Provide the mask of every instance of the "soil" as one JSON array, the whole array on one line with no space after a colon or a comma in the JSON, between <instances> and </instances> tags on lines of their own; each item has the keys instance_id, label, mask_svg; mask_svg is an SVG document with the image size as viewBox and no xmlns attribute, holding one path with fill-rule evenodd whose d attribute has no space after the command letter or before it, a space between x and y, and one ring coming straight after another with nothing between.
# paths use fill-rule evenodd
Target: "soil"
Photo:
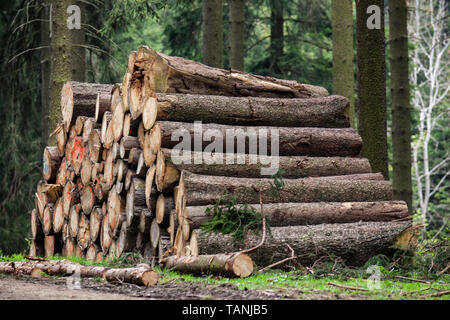
<instances>
[{"instance_id":1,"label":"soil","mask_svg":"<svg viewBox=\"0 0 450 320\"><path fill-rule=\"evenodd\" d=\"M243 290L232 284L212 285L194 281L174 282L169 282L146 288L128 284L113 284L93 279L81 279L80 289L70 289L67 285L67 278L52 277L36 278L0 274L0 300L118 300L136 300L147 299L182 300L186 299L193 300L201 299L224 300L277 300L282 299L286 300L307 299L360 299L364 297L353 295L342 296L324 292L311 293L292 288L283 288L260 290Z\"/></svg>"}]
</instances>

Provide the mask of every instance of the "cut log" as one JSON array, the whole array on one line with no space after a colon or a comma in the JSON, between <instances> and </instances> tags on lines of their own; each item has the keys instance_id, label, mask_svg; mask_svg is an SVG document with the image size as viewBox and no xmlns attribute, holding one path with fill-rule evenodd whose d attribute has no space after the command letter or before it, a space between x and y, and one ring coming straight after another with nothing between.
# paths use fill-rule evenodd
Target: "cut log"
<instances>
[{"instance_id":1,"label":"cut log","mask_svg":"<svg viewBox=\"0 0 450 320\"><path fill-rule=\"evenodd\" d=\"M167 230L170 236L170 242L172 246L174 245L175 241L175 236L179 226L178 220L178 216L175 210L172 210L170 213L169 222L169 226ZM196 220L192 219L193 224L198 224ZM204 221L200 222L203 223Z\"/></svg>"},{"instance_id":2,"label":"cut log","mask_svg":"<svg viewBox=\"0 0 450 320\"><path fill-rule=\"evenodd\" d=\"M98 95L106 94L110 96L113 85L83 83L72 81L65 83L61 91L61 107L63 118L65 128L67 132L78 116L94 117L96 112L96 104Z\"/></svg>"},{"instance_id":3,"label":"cut log","mask_svg":"<svg viewBox=\"0 0 450 320\"><path fill-rule=\"evenodd\" d=\"M72 167L77 175L80 173L82 163L88 151L87 145L82 140L81 136L77 136L72 139L70 150L70 162Z\"/></svg>"},{"instance_id":4,"label":"cut log","mask_svg":"<svg viewBox=\"0 0 450 320\"><path fill-rule=\"evenodd\" d=\"M194 150L195 139L202 149L194 151L212 151L216 152L262 154L265 150L258 151L258 141L261 148L261 138L267 141L267 155L272 155L272 144L279 148L279 155L292 156L308 155L313 156L358 156L362 147L362 140L358 133L352 128L307 128L285 127L259 127L231 126L227 125L158 121L154 128L158 125L161 131L161 147L168 148L180 148L178 139L183 138L182 146L186 149ZM211 137L215 138L214 145L209 141ZM213 150L205 150L209 146ZM197 140L201 139L201 143Z\"/></svg>"},{"instance_id":5,"label":"cut log","mask_svg":"<svg viewBox=\"0 0 450 320\"><path fill-rule=\"evenodd\" d=\"M45 257L50 257L55 255L55 253L60 252L61 248L61 245L60 238L55 236L56 235L46 235L44 238L44 247Z\"/></svg>"},{"instance_id":6,"label":"cut log","mask_svg":"<svg viewBox=\"0 0 450 320\"><path fill-rule=\"evenodd\" d=\"M173 197L164 196L164 194L160 194L157 199L156 204L155 216L156 218L157 223L163 228L167 228L169 225L170 217L170 213L175 207Z\"/></svg>"},{"instance_id":7,"label":"cut log","mask_svg":"<svg viewBox=\"0 0 450 320\"><path fill-rule=\"evenodd\" d=\"M82 214L80 215L79 224L77 237L78 243L78 245L82 251L86 250L90 245L91 244L90 229L90 223L89 219L86 215Z\"/></svg>"},{"instance_id":8,"label":"cut log","mask_svg":"<svg viewBox=\"0 0 450 320\"><path fill-rule=\"evenodd\" d=\"M44 235L47 236L53 234L52 225L53 216L54 210L54 204L52 203L48 203L45 207L44 209L42 223L42 227Z\"/></svg>"},{"instance_id":9,"label":"cut log","mask_svg":"<svg viewBox=\"0 0 450 320\"><path fill-rule=\"evenodd\" d=\"M121 227L120 234L118 240L116 244L117 249L116 247L117 256L120 257L122 253L132 251L135 247L136 244L137 230L136 228L129 227L126 222L124 222Z\"/></svg>"},{"instance_id":10,"label":"cut log","mask_svg":"<svg viewBox=\"0 0 450 320\"><path fill-rule=\"evenodd\" d=\"M112 91L111 90L110 106L110 110L107 110L113 112L115 111L115 107L120 104L123 103L122 94L122 84L120 83L118 83L114 85Z\"/></svg>"},{"instance_id":11,"label":"cut log","mask_svg":"<svg viewBox=\"0 0 450 320\"><path fill-rule=\"evenodd\" d=\"M38 209L33 209L31 212L31 223L32 239L37 243L42 241L44 237L44 235L42 227L37 210Z\"/></svg>"},{"instance_id":12,"label":"cut log","mask_svg":"<svg viewBox=\"0 0 450 320\"><path fill-rule=\"evenodd\" d=\"M338 95L317 98L301 99L279 99L255 97L230 97L206 95L176 94L167 94L157 93L157 98L154 103L158 111L157 120L170 121L190 122L201 121L205 123L215 123L233 125L251 125L268 126L301 127L344 128L350 126L346 111L349 106L349 99Z\"/></svg>"},{"instance_id":13,"label":"cut log","mask_svg":"<svg viewBox=\"0 0 450 320\"><path fill-rule=\"evenodd\" d=\"M214 275L245 278L253 273L253 261L248 254L236 252L238 253L189 256L190 257L182 256L183 257L171 256L164 261L165 268L170 270L179 272L200 275L206 273L210 273Z\"/></svg>"},{"instance_id":14,"label":"cut log","mask_svg":"<svg viewBox=\"0 0 450 320\"><path fill-rule=\"evenodd\" d=\"M130 110L129 101L129 92L130 82L132 77L132 73L128 71L127 71L124 76L123 81L121 87L121 91L123 106L125 111L129 111Z\"/></svg>"},{"instance_id":15,"label":"cut log","mask_svg":"<svg viewBox=\"0 0 450 320\"><path fill-rule=\"evenodd\" d=\"M65 218L68 218L71 207L75 204L79 202L79 193L78 188L76 184L70 181L64 186L64 188L62 197L63 205L63 210Z\"/></svg>"},{"instance_id":16,"label":"cut log","mask_svg":"<svg viewBox=\"0 0 450 320\"><path fill-rule=\"evenodd\" d=\"M176 166L174 166L171 162L167 161L164 153L160 149L157 154L156 169L156 176L155 183L158 191L163 192L171 192L178 182L179 181L180 173Z\"/></svg>"},{"instance_id":17,"label":"cut log","mask_svg":"<svg viewBox=\"0 0 450 320\"><path fill-rule=\"evenodd\" d=\"M156 191L154 187L154 179L156 171L156 167L155 165L151 165L148 169L146 173L145 184L145 196L146 204L149 209L155 210L156 206L156 204L152 195L156 194Z\"/></svg>"},{"instance_id":18,"label":"cut log","mask_svg":"<svg viewBox=\"0 0 450 320\"><path fill-rule=\"evenodd\" d=\"M5 273L19 275L29 275L39 277L44 273L53 276L70 276L77 272L81 278L87 278L100 277L109 282L113 282L132 283L138 285L152 286L156 284L158 280L158 273L152 270L148 264L140 264L133 268L128 268L112 269L104 267L87 266L64 259L64 260L27 261L5 262L0 262L0 273Z\"/></svg>"},{"instance_id":19,"label":"cut log","mask_svg":"<svg viewBox=\"0 0 450 320\"><path fill-rule=\"evenodd\" d=\"M92 209L96 203L96 200L93 189L90 185L85 185L81 191L81 193L80 200L82 209L84 214L88 215L91 213Z\"/></svg>"},{"instance_id":20,"label":"cut log","mask_svg":"<svg viewBox=\"0 0 450 320\"><path fill-rule=\"evenodd\" d=\"M140 146L138 138L133 136L124 136L121 140L119 149L120 153L120 157L123 159L127 159L129 156L129 151L134 148L140 148Z\"/></svg>"},{"instance_id":21,"label":"cut log","mask_svg":"<svg viewBox=\"0 0 450 320\"><path fill-rule=\"evenodd\" d=\"M131 184L126 197L126 206L125 213L126 211L127 222L128 226L132 227L136 227L139 223L139 216L136 216L135 211L135 207L142 207L146 206L145 193L145 181L139 178L135 177L131 180Z\"/></svg>"},{"instance_id":22,"label":"cut log","mask_svg":"<svg viewBox=\"0 0 450 320\"><path fill-rule=\"evenodd\" d=\"M83 161L81 166L81 170L80 174L82 183L85 185L89 184L91 180L92 168L92 164L89 156L86 155L86 156Z\"/></svg>"},{"instance_id":23,"label":"cut log","mask_svg":"<svg viewBox=\"0 0 450 320\"><path fill-rule=\"evenodd\" d=\"M85 121L89 118L85 116L78 116L76 119L74 126L75 132L77 136L81 136L82 135Z\"/></svg>"},{"instance_id":24,"label":"cut log","mask_svg":"<svg viewBox=\"0 0 450 320\"><path fill-rule=\"evenodd\" d=\"M83 142L88 143L90 134L91 134L92 130L96 129L99 130L101 129L101 125L97 123L93 117L90 117L89 119L88 117L84 123L82 135Z\"/></svg>"},{"instance_id":25,"label":"cut log","mask_svg":"<svg viewBox=\"0 0 450 320\"><path fill-rule=\"evenodd\" d=\"M93 209L90 216L89 223L90 236L91 240L93 243L97 242L98 238L99 238L100 228L102 221L103 216L102 209L101 207L97 206L93 208Z\"/></svg>"},{"instance_id":26,"label":"cut log","mask_svg":"<svg viewBox=\"0 0 450 320\"><path fill-rule=\"evenodd\" d=\"M113 153L109 149L105 162L104 167L103 178L104 186L106 190L110 190L113 185L115 181L116 176L114 170L114 165L115 165Z\"/></svg>"},{"instance_id":27,"label":"cut log","mask_svg":"<svg viewBox=\"0 0 450 320\"><path fill-rule=\"evenodd\" d=\"M132 119L131 114L127 112L124 117L123 130L123 137L132 136L137 136L138 130L139 125L142 123L140 118L136 119Z\"/></svg>"},{"instance_id":28,"label":"cut log","mask_svg":"<svg viewBox=\"0 0 450 320\"><path fill-rule=\"evenodd\" d=\"M58 170L60 166L61 162L61 160L59 152L57 147L51 147L49 146L44 149L43 160L43 177L46 182L50 183L55 182Z\"/></svg>"},{"instance_id":29,"label":"cut log","mask_svg":"<svg viewBox=\"0 0 450 320\"><path fill-rule=\"evenodd\" d=\"M94 118L97 123L101 122L103 118L105 112L109 111L113 101L111 100L113 96L110 92L101 92L97 95L95 109L95 114Z\"/></svg>"},{"instance_id":30,"label":"cut log","mask_svg":"<svg viewBox=\"0 0 450 320\"><path fill-rule=\"evenodd\" d=\"M103 116L102 120L101 131L101 141L104 145L105 144L107 132L109 125L112 119L112 112L108 111L106 111Z\"/></svg>"},{"instance_id":31,"label":"cut log","mask_svg":"<svg viewBox=\"0 0 450 320\"><path fill-rule=\"evenodd\" d=\"M62 158L60 166L57 172L56 180L55 183L59 185L65 185L68 180L69 180L67 176L68 174L69 168L69 164L66 160L65 158L66 157Z\"/></svg>"},{"instance_id":32,"label":"cut log","mask_svg":"<svg viewBox=\"0 0 450 320\"><path fill-rule=\"evenodd\" d=\"M146 208L142 208L142 210L140 210L139 223L138 231L143 234L148 234L150 230L150 226L152 221L154 218L154 214L150 209Z\"/></svg>"},{"instance_id":33,"label":"cut log","mask_svg":"<svg viewBox=\"0 0 450 320\"><path fill-rule=\"evenodd\" d=\"M96 197L99 201L104 201L105 197L106 198L108 190L104 187L103 178L103 174L99 174L96 180L94 187L94 193Z\"/></svg>"},{"instance_id":34,"label":"cut log","mask_svg":"<svg viewBox=\"0 0 450 320\"><path fill-rule=\"evenodd\" d=\"M155 218L154 220L153 218L150 228L150 242L153 249L153 253L154 251L155 253L158 246L159 240L161 233L161 229Z\"/></svg>"},{"instance_id":35,"label":"cut log","mask_svg":"<svg viewBox=\"0 0 450 320\"><path fill-rule=\"evenodd\" d=\"M242 178L198 175L183 171L181 178L184 188L183 193L187 206L215 204L217 200L221 198L226 194L236 197L237 203L255 204L259 203L259 194L261 190L263 203L294 202L353 202L376 201L387 201L393 199L392 186L389 181L353 180L348 180L332 179L335 177L330 177L290 179L283 179L284 186L278 190L278 195L274 192L273 179Z\"/></svg>"},{"instance_id":36,"label":"cut log","mask_svg":"<svg viewBox=\"0 0 450 320\"><path fill-rule=\"evenodd\" d=\"M123 132L124 112L122 103L121 103L116 106L114 111L112 115L111 125L111 129L113 134L113 137L114 141L119 141L122 137Z\"/></svg>"},{"instance_id":37,"label":"cut log","mask_svg":"<svg viewBox=\"0 0 450 320\"><path fill-rule=\"evenodd\" d=\"M148 233L146 234L139 232L138 232L136 236L136 242L134 246L134 247L137 251L142 253L146 242L146 239L148 235Z\"/></svg>"},{"instance_id":38,"label":"cut log","mask_svg":"<svg viewBox=\"0 0 450 320\"><path fill-rule=\"evenodd\" d=\"M129 151L128 164L134 167L135 168L138 166L140 155L141 157L142 151L140 148L133 148Z\"/></svg>"},{"instance_id":39,"label":"cut log","mask_svg":"<svg viewBox=\"0 0 450 320\"><path fill-rule=\"evenodd\" d=\"M79 204L76 204L71 207L68 220L69 234L72 238L76 238L78 234L79 223L81 207Z\"/></svg>"},{"instance_id":40,"label":"cut log","mask_svg":"<svg viewBox=\"0 0 450 320\"><path fill-rule=\"evenodd\" d=\"M325 88L309 85L299 83L295 81L283 80L267 77L253 75L234 70L228 71L207 66L200 63L178 57L171 57L158 52L146 46L143 46L138 49L137 57L135 65L145 71L145 85L151 88L155 92L204 94L211 95L244 96L276 97L281 98L306 98L318 96L325 96L329 94Z\"/></svg>"},{"instance_id":41,"label":"cut log","mask_svg":"<svg viewBox=\"0 0 450 320\"><path fill-rule=\"evenodd\" d=\"M149 130L152 128L157 118L158 110L156 99L154 97L150 96L151 97L147 97L147 98L143 104L142 117L142 122L144 126L144 129ZM182 121L187 121L185 120L179 120Z\"/></svg>"},{"instance_id":42,"label":"cut log","mask_svg":"<svg viewBox=\"0 0 450 320\"><path fill-rule=\"evenodd\" d=\"M126 190L129 190L131 183L132 179L136 176L135 170L131 169L128 169L125 178L125 182L124 186Z\"/></svg>"},{"instance_id":43,"label":"cut log","mask_svg":"<svg viewBox=\"0 0 450 320\"><path fill-rule=\"evenodd\" d=\"M170 237L168 236L163 236L161 235L159 240L158 251L158 255L159 261L167 257L171 254L171 249L172 247L170 241Z\"/></svg>"},{"instance_id":44,"label":"cut log","mask_svg":"<svg viewBox=\"0 0 450 320\"><path fill-rule=\"evenodd\" d=\"M378 254L391 255L393 251L390 247L395 243L398 236L412 224L408 222L368 222L337 224L322 224L310 226L271 227L271 236L266 239L262 246L249 254L258 266L266 266L289 257L291 253L285 244L292 247L299 263L305 266L313 263L322 257L341 257L347 265L361 266L371 257ZM250 234L246 236L242 244L237 245L231 236L218 233L212 233L196 229L199 254L214 254L218 252L231 252L255 246L261 241L261 235Z\"/></svg>"},{"instance_id":45,"label":"cut log","mask_svg":"<svg viewBox=\"0 0 450 320\"><path fill-rule=\"evenodd\" d=\"M103 255L106 256L111 245L112 241L112 239L109 234L110 226L109 228L108 218L108 214L105 214L102 219L100 235L100 242L102 250Z\"/></svg>"},{"instance_id":46,"label":"cut log","mask_svg":"<svg viewBox=\"0 0 450 320\"><path fill-rule=\"evenodd\" d=\"M162 139L162 135L160 122L157 122L150 131L144 134L143 149L144 158L146 166L149 167L156 161L157 154L161 146ZM138 137L139 141L141 139Z\"/></svg>"},{"instance_id":47,"label":"cut log","mask_svg":"<svg viewBox=\"0 0 450 320\"><path fill-rule=\"evenodd\" d=\"M156 285L159 277L157 272L152 270L149 265L139 265L135 268L110 269L105 272L103 277L109 282L121 282L130 283L146 287Z\"/></svg>"},{"instance_id":48,"label":"cut log","mask_svg":"<svg viewBox=\"0 0 450 320\"><path fill-rule=\"evenodd\" d=\"M101 252L99 247L97 244L93 243L92 242L86 252L86 260L93 262L95 262L98 254Z\"/></svg>"},{"instance_id":49,"label":"cut log","mask_svg":"<svg viewBox=\"0 0 450 320\"><path fill-rule=\"evenodd\" d=\"M385 222L398 220L408 218L409 216L407 205L404 201L382 201L378 202L326 202L304 203L282 203L264 204L263 211L269 218L271 227L303 225L313 225L325 223L351 223L360 221L367 222ZM198 206L196 207L187 207L188 217L192 229L198 229L205 222L211 221L212 216L205 213L207 208L212 206ZM260 204L248 205L256 211L260 211Z\"/></svg>"},{"instance_id":50,"label":"cut log","mask_svg":"<svg viewBox=\"0 0 450 320\"><path fill-rule=\"evenodd\" d=\"M280 170L284 170L283 178L296 178L320 176L328 176L345 175L365 173L371 173L371 168L368 159L364 158L344 157L321 157L287 156L274 157L268 156L257 156L256 158L246 154L218 154L220 153L209 154L192 151L185 151L180 153L175 149L171 149L161 148L166 164L169 163L180 171L184 170L199 174L238 177L258 178L269 172L270 167L276 165ZM223 159L222 162L207 164L206 159ZM227 159L233 159L228 164ZM202 161L195 161L200 158Z\"/></svg>"},{"instance_id":51,"label":"cut log","mask_svg":"<svg viewBox=\"0 0 450 320\"><path fill-rule=\"evenodd\" d=\"M101 131L98 129L93 129L90 134L88 143L89 155L90 158L93 163L96 163L100 161L103 150L102 142L101 141Z\"/></svg>"},{"instance_id":52,"label":"cut log","mask_svg":"<svg viewBox=\"0 0 450 320\"><path fill-rule=\"evenodd\" d=\"M74 257L76 256L76 252L77 244L75 240L71 238L64 243L64 256L69 257Z\"/></svg>"},{"instance_id":53,"label":"cut log","mask_svg":"<svg viewBox=\"0 0 450 320\"><path fill-rule=\"evenodd\" d=\"M116 189L113 187L110 191L108 195L107 205L108 219L108 223L112 237L116 234L116 231L120 231L120 228L122 221L121 215L126 213L125 199L118 194Z\"/></svg>"},{"instance_id":54,"label":"cut log","mask_svg":"<svg viewBox=\"0 0 450 320\"><path fill-rule=\"evenodd\" d=\"M62 198L59 198L55 204L53 215L52 227L54 232L56 233L60 233L63 227L65 219L64 216L63 203Z\"/></svg>"},{"instance_id":55,"label":"cut log","mask_svg":"<svg viewBox=\"0 0 450 320\"><path fill-rule=\"evenodd\" d=\"M64 130L64 125L62 122L57 128L55 133L56 137L56 143L58 152L60 157L63 157L65 153L65 150L67 138L67 134L65 128Z\"/></svg>"}]
</instances>

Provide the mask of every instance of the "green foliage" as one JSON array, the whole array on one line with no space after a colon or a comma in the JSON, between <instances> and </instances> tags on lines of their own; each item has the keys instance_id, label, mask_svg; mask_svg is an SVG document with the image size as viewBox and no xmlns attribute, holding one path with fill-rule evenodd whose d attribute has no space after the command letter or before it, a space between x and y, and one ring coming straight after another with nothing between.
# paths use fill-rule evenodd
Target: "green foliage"
<instances>
[{"instance_id":1,"label":"green foliage","mask_svg":"<svg viewBox=\"0 0 450 320\"><path fill-rule=\"evenodd\" d=\"M272 175L271 178L275 180L274 181L272 184L270 181L271 188L273 193L275 197L279 197L279 191L283 186L284 188L285 184L282 176L285 172L285 170L281 169L279 169L276 174Z\"/></svg>"},{"instance_id":2,"label":"green foliage","mask_svg":"<svg viewBox=\"0 0 450 320\"><path fill-rule=\"evenodd\" d=\"M241 242L248 231L252 231L257 232L261 230L262 224L262 216L261 212L257 211L252 207L247 204L238 205L236 202L236 197L230 197L227 193L219 199L213 207L206 207L206 213L212 216L212 220L201 225L203 230L226 234L231 234L235 243ZM270 231L269 220L266 215L266 227L269 233Z\"/></svg>"}]
</instances>

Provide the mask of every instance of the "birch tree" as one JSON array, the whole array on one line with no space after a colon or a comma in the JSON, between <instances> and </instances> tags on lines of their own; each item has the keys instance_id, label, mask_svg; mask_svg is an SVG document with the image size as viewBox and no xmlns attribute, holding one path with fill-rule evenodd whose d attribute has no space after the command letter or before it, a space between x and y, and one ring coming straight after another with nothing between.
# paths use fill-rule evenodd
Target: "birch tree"
<instances>
[{"instance_id":1,"label":"birch tree","mask_svg":"<svg viewBox=\"0 0 450 320\"><path fill-rule=\"evenodd\" d=\"M450 151L444 147L445 140L439 140L439 132L450 126L449 118L450 112L448 101L449 83L449 62L448 58L449 40L446 31L446 5L445 0L414 0L410 2L411 10L409 21L409 35L414 47L411 54L412 66L411 78L413 94L412 99L412 105L418 117L418 124L414 131L412 148L414 177L417 191L415 206L418 210L420 222L426 227L432 218L430 214L430 205L436 193L450 186L448 180L450 173ZM442 157L436 157L437 153Z\"/></svg>"}]
</instances>

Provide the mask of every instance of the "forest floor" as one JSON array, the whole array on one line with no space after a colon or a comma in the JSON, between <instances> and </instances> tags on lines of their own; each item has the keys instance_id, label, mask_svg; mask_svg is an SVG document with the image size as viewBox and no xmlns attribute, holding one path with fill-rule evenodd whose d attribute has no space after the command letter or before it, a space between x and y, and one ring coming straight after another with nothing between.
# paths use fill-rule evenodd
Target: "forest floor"
<instances>
[{"instance_id":1,"label":"forest floor","mask_svg":"<svg viewBox=\"0 0 450 320\"><path fill-rule=\"evenodd\" d=\"M0 274L0 300L43 300L119 300L142 299L237 300L368 300L441 299L450 300L450 276L446 274L434 279L425 280L414 277L409 277L382 275L374 288L370 286L367 277L363 270L350 275L341 273L323 273L270 271L262 273L256 273L245 279L229 279L210 275L196 276L181 274L156 268L160 276L158 285L146 288L130 284L114 284L106 282L99 278L88 279L82 278L79 289L72 289L68 286L66 277L56 277L45 275L40 278Z\"/></svg>"}]
</instances>

